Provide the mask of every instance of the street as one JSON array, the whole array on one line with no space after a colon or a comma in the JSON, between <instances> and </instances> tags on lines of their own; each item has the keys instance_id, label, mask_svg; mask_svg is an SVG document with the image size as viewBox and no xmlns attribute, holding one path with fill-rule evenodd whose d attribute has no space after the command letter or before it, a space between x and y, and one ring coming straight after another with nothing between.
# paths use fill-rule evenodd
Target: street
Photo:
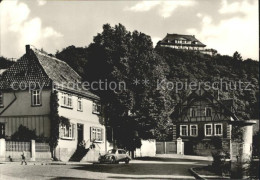
<instances>
[{"instance_id":1,"label":"street","mask_svg":"<svg viewBox=\"0 0 260 180\"><path fill-rule=\"evenodd\" d=\"M30 161L27 166L21 165L17 162L5 164L0 164L0 179L194 179L194 177L189 173L188 168L211 164L207 161L200 161L179 159L163 158L147 158L149 159L135 160L131 161L130 164L126 164L122 163L118 164L83 164L83 163L60 165L43 165L39 162L34 163Z\"/></svg>"}]
</instances>

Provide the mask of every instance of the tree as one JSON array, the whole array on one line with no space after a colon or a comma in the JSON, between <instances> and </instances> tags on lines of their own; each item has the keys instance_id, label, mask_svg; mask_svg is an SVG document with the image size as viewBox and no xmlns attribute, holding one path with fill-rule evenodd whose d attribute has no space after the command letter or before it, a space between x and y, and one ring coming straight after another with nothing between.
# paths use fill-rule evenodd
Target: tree
<instances>
[{"instance_id":1,"label":"tree","mask_svg":"<svg viewBox=\"0 0 260 180\"><path fill-rule=\"evenodd\" d=\"M167 121L169 120L165 103L167 93L160 90L156 90L156 81L165 78L164 74L167 70L167 64L153 49L151 38L143 33L135 31L131 33L121 24L112 27L108 24L103 25L103 32L94 37L94 41L88 48L88 62L86 68L86 76L89 81L107 80L107 82L125 82L126 88L120 91L120 93L109 90L107 91L97 91L96 93L100 96L105 107L105 114L107 125L114 129L114 137L117 141L117 145L127 149L132 150L140 145L140 138L155 138L155 129L161 128L164 123L159 121ZM150 85L143 83L145 79ZM134 84L134 80L138 80L138 83Z\"/></svg>"},{"instance_id":2,"label":"tree","mask_svg":"<svg viewBox=\"0 0 260 180\"><path fill-rule=\"evenodd\" d=\"M10 67L10 66L14 64L14 62L9 60L6 58L2 56L0 56L0 69L6 69Z\"/></svg>"},{"instance_id":3,"label":"tree","mask_svg":"<svg viewBox=\"0 0 260 180\"><path fill-rule=\"evenodd\" d=\"M242 61L243 60L241 54L236 51L235 52L233 55L233 59L235 60Z\"/></svg>"}]
</instances>

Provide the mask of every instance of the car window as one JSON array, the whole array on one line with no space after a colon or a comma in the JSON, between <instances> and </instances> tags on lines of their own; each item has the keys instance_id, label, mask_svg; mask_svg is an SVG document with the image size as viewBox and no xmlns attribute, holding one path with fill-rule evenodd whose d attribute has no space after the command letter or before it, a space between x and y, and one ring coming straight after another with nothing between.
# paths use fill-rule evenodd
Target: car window
<instances>
[{"instance_id":1,"label":"car window","mask_svg":"<svg viewBox=\"0 0 260 180\"><path fill-rule=\"evenodd\" d=\"M122 151L123 150L118 150L118 154L123 154Z\"/></svg>"},{"instance_id":2,"label":"car window","mask_svg":"<svg viewBox=\"0 0 260 180\"><path fill-rule=\"evenodd\" d=\"M126 151L122 150L122 154L126 154Z\"/></svg>"},{"instance_id":3,"label":"car window","mask_svg":"<svg viewBox=\"0 0 260 180\"><path fill-rule=\"evenodd\" d=\"M107 152L110 154L115 154L116 152L116 150L114 149L110 150Z\"/></svg>"}]
</instances>

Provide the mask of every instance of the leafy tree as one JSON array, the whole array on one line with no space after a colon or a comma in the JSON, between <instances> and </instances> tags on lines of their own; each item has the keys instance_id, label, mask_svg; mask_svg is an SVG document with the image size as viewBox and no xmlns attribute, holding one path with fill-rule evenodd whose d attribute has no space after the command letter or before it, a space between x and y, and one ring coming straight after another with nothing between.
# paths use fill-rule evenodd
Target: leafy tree
<instances>
[{"instance_id":1,"label":"leafy tree","mask_svg":"<svg viewBox=\"0 0 260 180\"><path fill-rule=\"evenodd\" d=\"M14 62L9 60L6 58L2 56L0 56L0 69L5 69L9 68L13 63L14 65Z\"/></svg>"},{"instance_id":2,"label":"leafy tree","mask_svg":"<svg viewBox=\"0 0 260 180\"><path fill-rule=\"evenodd\" d=\"M236 51L235 52L233 55L233 59L236 60L242 61L243 60L241 54Z\"/></svg>"}]
</instances>

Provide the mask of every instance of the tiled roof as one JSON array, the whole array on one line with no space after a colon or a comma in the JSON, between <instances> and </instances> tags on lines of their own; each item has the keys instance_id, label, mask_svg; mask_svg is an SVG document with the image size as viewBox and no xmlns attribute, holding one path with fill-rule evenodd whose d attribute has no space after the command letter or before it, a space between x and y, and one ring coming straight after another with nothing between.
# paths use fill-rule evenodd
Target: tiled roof
<instances>
[{"instance_id":1,"label":"tiled roof","mask_svg":"<svg viewBox=\"0 0 260 180\"><path fill-rule=\"evenodd\" d=\"M28 85L28 84L32 82L39 83L42 85L44 84L45 87L50 87L53 83L60 86L60 88L62 84L65 90L70 90L75 93L79 93L81 95L94 98L99 100L99 97L89 91L81 89L82 88L73 87L73 83L81 83L82 78L65 62L34 48L30 48L28 45L29 48L25 54L14 64L10 68L5 71L0 79L0 90L6 90L11 89L12 85L14 82L17 84L22 82Z\"/></svg>"},{"instance_id":2,"label":"tiled roof","mask_svg":"<svg viewBox=\"0 0 260 180\"><path fill-rule=\"evenodd\" d=\"M202 46L200 47L205 47L206 45L201 42L192 35L188 35L174 34L167 34L165 38L161 41L160 40L159 44L170 44L175 45L175 40L178 40L182 38L187 40L190 41L191 41L191 45ZM185 45L189 46L189 44L182 44ZM197 44L194 43L197 42ZM178 45L177 43L176 45Z\"/></svg>"}]
</instances>

